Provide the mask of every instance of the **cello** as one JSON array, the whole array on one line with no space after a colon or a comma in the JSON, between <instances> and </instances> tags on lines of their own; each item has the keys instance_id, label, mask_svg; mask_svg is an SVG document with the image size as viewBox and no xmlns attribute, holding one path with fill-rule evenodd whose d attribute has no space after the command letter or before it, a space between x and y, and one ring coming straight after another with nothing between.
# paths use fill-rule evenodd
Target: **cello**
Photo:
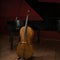
<instances>
[{"instance_id":1,"label":"cello","mask_svg":"<svg viewBox=\"0 0 60 60\"><path fill-rule=\"evenodd\" d=\"M33 56L33 48L31 42L32 39L34 35L34 32L32 28L27 25L28 21L28 18L30 14L30 10L28 10L28 15L27 13L26 19L25 26L24 26L21 28L19 34L20 32L20 37L21 39L19 43L18 42L17 50L17 54L19 58L22 58L22 60L27 59L28 59Z\"/></svg>"}]
</instances>

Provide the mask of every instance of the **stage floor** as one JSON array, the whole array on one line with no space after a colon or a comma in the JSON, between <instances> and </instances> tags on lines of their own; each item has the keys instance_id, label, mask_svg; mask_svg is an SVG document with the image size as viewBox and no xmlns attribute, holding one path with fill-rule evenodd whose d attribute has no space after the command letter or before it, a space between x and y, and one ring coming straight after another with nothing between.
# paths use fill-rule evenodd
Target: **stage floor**
<instances>
[{"instance_id":1,"label":"stage floor","mask_svg":"<svg viewBox=\"0 0 60 60\"><path fill-rule=\"evenodd\" d=\"M32 46L33 46L34 52L34 59L32 60L60 60L60 41L56 41L55 39L55 41L43 39L41 37L40 42L39 44L34 38L34 40ZM18 37L16 36L14 36L14 45L13 50L10 49L9 36L10 35L1 35L0 38L0 60L17 60L16 48L18 43Z\"/></svg>"}]
</instances>

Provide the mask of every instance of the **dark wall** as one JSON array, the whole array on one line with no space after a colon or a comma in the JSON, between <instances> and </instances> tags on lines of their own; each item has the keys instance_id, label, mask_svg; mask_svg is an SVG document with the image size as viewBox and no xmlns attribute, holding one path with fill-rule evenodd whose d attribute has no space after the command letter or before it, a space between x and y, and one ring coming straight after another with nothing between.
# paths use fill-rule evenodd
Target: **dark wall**
<instances>
[{"instance_id":1,"label":"dark wall","mask_svg":"<svg viewBox=\"0 0 60 60\"><path fill-rule=\"evenodd\" d=\"M44 2L51 2L60 3L60 0L39 0L37 1Z\"/></svg>"},{"instance_id":2,"label":"dark wall","mask_svg":"<svg viewBox=\"0 0 60 60\"><path fill-rule=\"evenodd\" d=\"M0 17L4 17L15 18L17 16L21 17L22 18L26 17L27 11L29 8L31 11L31 19L35 19L33 18L38 19L40 19L40 17L28 4L23 0L1 0L0 2L1 6L0 4L1 11L0 12L1 12ZM35 16L36 16L36 17L35 18Z\"/></svg>"}]
</instances>

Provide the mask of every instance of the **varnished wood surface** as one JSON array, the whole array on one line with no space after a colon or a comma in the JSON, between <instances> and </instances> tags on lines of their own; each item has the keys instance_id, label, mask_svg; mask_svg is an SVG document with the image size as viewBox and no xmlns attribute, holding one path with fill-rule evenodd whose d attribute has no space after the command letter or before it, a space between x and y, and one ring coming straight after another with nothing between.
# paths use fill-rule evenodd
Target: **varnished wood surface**
<instances>
[{"instance_id":1,"label":"varnished wood surface","mask_svg":"<svg viewBox=\"0 0 60 60\"><path fill-rule=\"evenodd\" d=\"M56 41L55 39L55 41L51 40L47 40L43 38L43 40L41 37L40 41L41 40L39 44L38 44L36 40L37 39L36 37L33 41L34 55L34 59L32 60L60 60L60 41ZM18 43L18 39L17 36L14 36L14 45L13 50L10 50L9 36L10 35L0 35L0 60L17 60L16 48Z\"/></svg>"}]
</instances>

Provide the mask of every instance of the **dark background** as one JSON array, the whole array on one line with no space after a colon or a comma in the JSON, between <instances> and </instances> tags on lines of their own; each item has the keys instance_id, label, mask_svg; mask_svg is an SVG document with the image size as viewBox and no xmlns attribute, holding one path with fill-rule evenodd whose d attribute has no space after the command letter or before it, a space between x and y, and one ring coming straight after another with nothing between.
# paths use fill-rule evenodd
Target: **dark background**
<instances>
[{"instance_id":1,"label":"dark background","mask_svg":"<svg viewBox=\"0 0 60 60\"><path fill-rule=\"evenodd\" d=\"M0 0L0 34L2 32L3 33L7 33L6 28L7 23L6 25L7 20L15 20L15 17L18 16L19 16L20 20L25 20L27 12L26 12L29 8L31 10L31 14L30 19L32 21L39 21L37 22L41 21L40 22L42 21L42 23L40 23L41 35L46 37L50 37L59 38L60 40L59 35L60 35L58 27L60 26L58 26L58 22L60 19L60 1L58 0L29 0L31 1L25 0Z\"/></svg>"}]
</instances>

